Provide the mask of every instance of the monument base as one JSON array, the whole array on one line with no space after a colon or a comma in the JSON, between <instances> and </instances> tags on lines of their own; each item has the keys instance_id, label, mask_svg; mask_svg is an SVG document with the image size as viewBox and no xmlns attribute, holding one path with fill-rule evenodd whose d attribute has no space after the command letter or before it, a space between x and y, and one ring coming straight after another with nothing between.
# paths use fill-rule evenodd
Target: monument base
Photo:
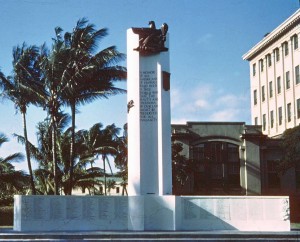
<instances>
[{"instance_id":1,"label":"monument base","mask_svg":"<svg viewBox=\"0 0 300 242\"><path fill-rule=\"evenodd\" d=\"M14 206L14 230L19 231L92 231L98 230L103 231L111 231L115 230L128 231L167 230L171 231L178 230L192 230L196 231L207 230L228 230L251 231L290 231L289 204L289 197L279 197L211 196L156 196L152 195L142 196L130 196L126 197L116 196L37 196L28 196L16 195Z\"/></svg>"}]
</instances>

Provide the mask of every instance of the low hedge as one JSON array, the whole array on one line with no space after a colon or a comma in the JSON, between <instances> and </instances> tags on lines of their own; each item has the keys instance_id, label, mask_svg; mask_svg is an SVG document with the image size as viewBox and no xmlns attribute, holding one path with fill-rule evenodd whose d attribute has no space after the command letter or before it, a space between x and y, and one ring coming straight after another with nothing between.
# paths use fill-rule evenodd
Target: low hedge
<instances>
[{"instance_id":1,"label":"low hedge","mask_svg":"<svg viewBox=\"0 0 300 242\"><path fill-rule=\"evenodd\" d=\"M4 207L0 207L0 226L13 226L13 214L14 210L12 206L6 206Z\"/></svg>"}]
</instances>

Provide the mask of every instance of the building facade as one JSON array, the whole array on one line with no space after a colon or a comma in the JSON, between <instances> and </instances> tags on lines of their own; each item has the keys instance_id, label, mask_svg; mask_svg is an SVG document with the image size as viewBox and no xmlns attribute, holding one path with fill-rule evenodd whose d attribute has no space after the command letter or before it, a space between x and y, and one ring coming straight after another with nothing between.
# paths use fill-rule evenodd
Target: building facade
<instances>
[{"instance_id":1,"label":"building facade","mask_svg":"<svg viewBox=\"0 0 300 242\"><path fill-rule=\"evenodd\" d=\"M179 184L173 176L173 193L179 195L269 195L300 194L300 171L292 167L280 177L276 169L276 162L281 159L280 139L275 139L269 138L261 132L261 126L247 125L242 122L187 122L187 124L177 125L172 125L172 138L173 142L181 144L183 149L181 154L185 156L193 165L192 169L189 169L189 175L185 182Z\"/></svg>"},{"instance_id":2,"label":"building facade","mask_svg":"<svg viewBox=\"0 0 300 242\"><path fill-rule=\"evenodd\" d=\"M299 74L300 56L299 38L300 32L300 10L298 10L273 31L267 35L257 44L243 56L243 60L248 60L250 64L251 113L252 119L252 124L262 126L262 132L270 137L276 137L281 135L286 129L296 127L300 122L300 72Z\"/></svg>"}]
</instances>

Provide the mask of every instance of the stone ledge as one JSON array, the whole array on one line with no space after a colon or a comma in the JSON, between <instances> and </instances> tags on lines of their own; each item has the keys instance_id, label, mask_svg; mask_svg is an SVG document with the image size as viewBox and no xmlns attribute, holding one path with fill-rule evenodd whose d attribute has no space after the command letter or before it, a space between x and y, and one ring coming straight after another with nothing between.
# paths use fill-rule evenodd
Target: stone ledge
<instances>
[{"instance_id":1,"label":"stone ledge","mask_svg":"<svg viewBox=\"0 0 300 242\"><path fill-rule=\"evenodd\" d=\"M14 231L21 231L139 231L210 231L208 230L220 231L224 230L231 231L290 231L289 206L289 197L258 197L232 196L228 197L222 196L156 196L152 195L142 196L114 197L92 196L25 196L15 195L14 214Z\"/></svg>"}]
</instances>

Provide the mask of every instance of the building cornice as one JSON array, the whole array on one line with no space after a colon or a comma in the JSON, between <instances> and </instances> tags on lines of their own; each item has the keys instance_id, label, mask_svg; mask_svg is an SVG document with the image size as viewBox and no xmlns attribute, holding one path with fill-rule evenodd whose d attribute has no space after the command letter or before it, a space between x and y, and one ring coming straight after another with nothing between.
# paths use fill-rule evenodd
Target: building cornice
<instances>
[{"instance_id":1,"label":"building cornice","mask_svg":"<svg viewBox=\"0 0 300 242\"><path fill-rule=\"evenodd\" d=\"M251 49L245 54L243 56L243 60L247 60L250 61L262 52L267 48L284 36L298 25L300 24L300 9L299 9L280 25L270 33L262 40L258 43Z\"/></svg>"}]
</instances>

